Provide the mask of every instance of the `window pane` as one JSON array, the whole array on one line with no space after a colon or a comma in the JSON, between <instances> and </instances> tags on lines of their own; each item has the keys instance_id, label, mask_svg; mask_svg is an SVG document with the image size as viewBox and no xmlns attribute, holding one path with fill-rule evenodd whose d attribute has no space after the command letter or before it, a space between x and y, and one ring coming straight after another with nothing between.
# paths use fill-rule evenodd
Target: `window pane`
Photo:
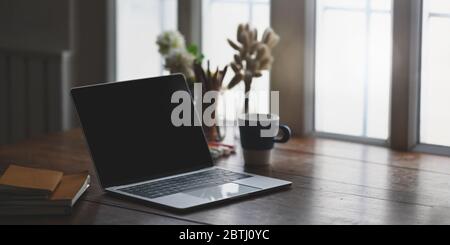
<instances>
[{"instance_id":1,"label":"window pane","mask_svg":"<svg viewBox=\"0 0 450 245\"><path fill-rule=\"evenodd\" d=\"M322 7L329 8L364 8L366 3L365 4L365 0L320 0L321 3L318 3L318 5L322 5Z\"/></svg>"},{"instance_id":2,"label":"window pane","mask_svg":"<svg viewBox=\"0 0 450 245\"><path fill-rule=\"evenodd\" d=\"M371 1L371 5L372 9L377 10L390 11L392 7L392 0L373 0L375 1ZM363 0L362 2L364 2Z\"/></svg>"},{"instance_id":3,"label":"window pane","mask_svg":"<svg viewBox=\"0 0 450 245\"><path fill-rule=\"evenodd\" d=\"M425 0L424 2L422 64L421 101L421 123L420 138L422 143L438 145L450 146L450 132L449 128L450 122L450 112L449 108L450 102L450 31L450 5L447 1L437 0Z\"/></svg>"},{"instance_id":4,"label":"window pane","mask_svg":"<svg viewBox=\"0 0 450 245\"><path fill-rule=\"evenodd\" d=\"M163 71L162 62L161 58L158 52L158 48L155 42L157 37L162 31L176 29L177 25L177 0L118 0L116 7L116 19L117 23L116 36L116 80L126 80L161 75Z\"/></svg>"},{"instance_id":5,"label":"window pane","mask_svg":"<svg viewBox=\"0 0 450 245\"><path fill-rule=\"evenodd\" d=\"M388 139L389 107L392 37L392 16L391 11L392 1L374 4L375 0L342 1L338 0L317 0L316 79L315 126L317 131L329 133L384 139Z\"/></svg>"},{"instance_id":6,"label":"window pane","mask_svg":"<svg viewBox=\"0 0 450 245\"><path fill-rule=\"evenodd\" d=\"M203 0L203 26L202 43L203 51L207 60L210 60L213 67L219 66L222 67L230 63L233 59L234 51L227 42L227 38L234 40L236 39L236 33L238 25L242 23L249 23L258 29L259 35L261 35L265 29L270 26L270 0ZM257 98L250 97L250 112L268 113L269 109L269 73L265 72L262 78L255 78L252 87L252 91L261 91L262 95ZM227 119L233 120L237 109L241 106L243 107L243 101L236 101L234 96L230 94L226 94L227 111L226 113ZM224 81L225 86L231 79L234 72L230 71ZM236 91L244 91L243 85L233 89Z\"/></svg>"},{"instance_id":7,"label":"window pane","mask_svg":"<svg viewBox=\"0 0 450 245\"><path fill-rule=\"evenodd\" d=\"M449 13L450 11L450 1L444 0L424 0L424 13L428 15L430 12L433 13Z\"/></svg>"},{"instance_id":8,"label":"window pane","mask_svg":"<svg viewBox=\"0 0 450 245\"><path fill-rule=\"evenodd\" d=\"M368 78L368 88L367 92L368 96L367 117L367 134L363 136L373 138L388 139L389 118L390 98L391 74L391 47L392 39L387 37L391 37L392 32L391 25L391 19L388 15L380 14L374 14L371 20L370 27L372 35L369 36L369 55Z\"/></svg>"}]
</instances>

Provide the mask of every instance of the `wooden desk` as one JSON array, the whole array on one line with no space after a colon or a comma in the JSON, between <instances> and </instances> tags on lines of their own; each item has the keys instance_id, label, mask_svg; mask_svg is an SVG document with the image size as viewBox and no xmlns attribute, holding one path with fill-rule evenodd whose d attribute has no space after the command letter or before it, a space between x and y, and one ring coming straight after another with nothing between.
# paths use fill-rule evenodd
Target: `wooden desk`
<instances>
[{"instance_id":1,"label":"wooden desk","mask_svg":"<svg viewBox=\"0 0 450 245\"><path fill-rule=\"evenodd\" d=\"M79 202L71 216L55 217L0 217L0 224L450 224L450 158L414 153L397 153L381 147L368 146L323 139L295 139L285 145L278 145L274 152L274 162L271 167L255 168L244 168L241 154L222 160L218 165L288 180L294 183L290 190L241 200L182 215L164 211L148 206L118 199L104 194L97 182L93 166L80 130L74 130L69 132L41 137L14 145L0 147L0 170L3 171L8 164L13 163L62 170L69 173L88 169L93 176L92 186Z\"/></svg>"}]
</instances>

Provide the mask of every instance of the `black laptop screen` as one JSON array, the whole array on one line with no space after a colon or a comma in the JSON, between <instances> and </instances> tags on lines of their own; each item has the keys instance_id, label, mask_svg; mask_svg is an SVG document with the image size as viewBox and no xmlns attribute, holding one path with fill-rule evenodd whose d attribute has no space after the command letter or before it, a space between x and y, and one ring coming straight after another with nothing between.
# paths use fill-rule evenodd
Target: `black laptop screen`
<instances>
[{"instance_id":1,"label":"black laptop screen","mask_svg":"<svg viewBox=\"0 0 450 245\"><path fill-rule=\"evenodd\" d=\"M72 89L72 94L90 151L101 182L104 187L123 185L165 176L189 170L212 166L212 160L201 127L174 126L171 120L172 110L179 105L171 103L172 94L176 91L187 91L186 84L182 75L171 76L107 84L103 85Z\"/></svg>"}]
</instances>

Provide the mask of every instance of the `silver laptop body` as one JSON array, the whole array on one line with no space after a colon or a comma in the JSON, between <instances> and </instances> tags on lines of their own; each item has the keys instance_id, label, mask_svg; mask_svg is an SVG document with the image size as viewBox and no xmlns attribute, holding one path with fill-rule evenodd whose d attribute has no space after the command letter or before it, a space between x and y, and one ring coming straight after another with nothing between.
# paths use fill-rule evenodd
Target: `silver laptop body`
<instances>
[{"instance_id":1,"label":"silver laptop body","mask_svg":"<svg viewBox=\"0 0 450 245\"><path fill-rule=\"evenodd\" d=\"M226 183L227 184L214 185L187 190L176 193L155 198L149 198L141 195L137 195L125 192L120 190L128 187L137 186L148 183L156 183L162 180L191 175L203 171L207 171L218 167L213 167L196 171L154 180L123 186L112 187L106 189L107 191L130 197L181 210L185 210L230 199L246 196L260 192L283 187L288 186L291 184L290 182L272 178L265 177L247 173L242 173L250 177L246 178ZM232 171L238 173L240 172Z\"/></svg>"}]
</instances>

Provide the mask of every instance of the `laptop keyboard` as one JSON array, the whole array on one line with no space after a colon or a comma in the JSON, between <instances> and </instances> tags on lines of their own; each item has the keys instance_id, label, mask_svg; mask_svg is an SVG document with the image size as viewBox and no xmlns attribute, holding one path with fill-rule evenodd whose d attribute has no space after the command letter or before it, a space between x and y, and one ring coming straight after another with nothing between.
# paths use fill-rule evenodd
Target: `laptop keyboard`
<instances>
[{"instance_id":1,"label":"laptop keyboard","mask_svg":"<svg viewBox=\"0 0 450 245\"><path fill-rule=\"evenodd\" d=\"M177 193L190 190L204 187L220 185L232 182L238 180L248 178L252 176L221 169L213 169L205 171L178 177L157 181L124 188L117 190L135 195L152 199Z\"/></svg>"}]
</instances>

